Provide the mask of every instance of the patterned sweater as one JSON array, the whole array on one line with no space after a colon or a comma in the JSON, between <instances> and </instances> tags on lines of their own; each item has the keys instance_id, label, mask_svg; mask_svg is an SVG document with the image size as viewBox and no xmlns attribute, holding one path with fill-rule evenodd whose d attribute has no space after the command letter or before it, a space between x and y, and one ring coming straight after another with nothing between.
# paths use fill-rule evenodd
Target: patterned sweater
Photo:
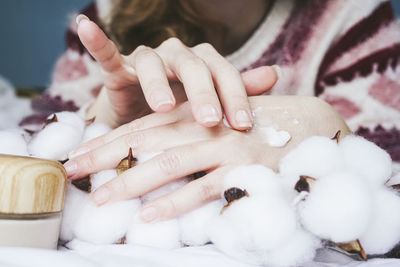
<instances>
[{"instance_id":1,"label":"patterned sweater","mask_svg":"<svg viewBox=\"0 0 400 267\"><path fill-rule=\"evenodd\" d=\"M265 65L279 64L282 69L279 81L269 93L276 95L288 94L297 95L315 95L330 103L342 116L354 132L376 143L390 154L394 162L394 175L400 173L400 22L395 20L390 2L383 0L280 0L275 2L269 14L243 46L227 57L232 64L242 71ZM81 106L93 100L103 85L99 67L81 44L76 32L75 19L70 25L66 35L67 49L59 59L55 67L52 84L45 94L31 103L35 114L24 119L22 125L40 121L52 112L63 110L76 110ZM111 8L111 0L98 0L81 12L95 21L101 20L107 24L107 16Z\"/></svg>"}]
</instances>

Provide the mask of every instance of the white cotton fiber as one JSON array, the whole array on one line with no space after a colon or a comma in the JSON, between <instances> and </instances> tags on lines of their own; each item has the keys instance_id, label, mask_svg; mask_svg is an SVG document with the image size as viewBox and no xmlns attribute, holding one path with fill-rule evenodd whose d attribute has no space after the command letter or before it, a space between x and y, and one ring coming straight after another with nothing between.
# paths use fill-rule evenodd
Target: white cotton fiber
<instances>
[{"instance_id":1,"label":"white cotton fiber","mask_svg":"<svg viewBox=\"0 0 400 267\"><path fill-rule=\"evenodd\" d=\"M375 202L373 206L373 215L369 225L364 234L360 237L360 241L367 254L383 254L391 250L400 240L400 197L395 192L386 188L382 188L376 192L374 198Z\"/></svg>"},{"instance_id":2,"label":"white cotton fiber","mask_svg":"<svg viewBox=\"0 0 400 267\"><path fill-rule=\"evenodd\" d=\"M111 131L111 128L107 125L102 123L94 122L85 128L82 140L82 143L84 143L90 140L105 134Z\"/></svg>"},{"instance_id":3,"label":"white cotton fiber","mask_svg":"<svg viewBox=\"0 0 400 267\"><path fill-rule=\"evenodd\" d=\"M302 142L294 149L287 154L280 162L279 169L280 175L284 177L289 186L293 187L298 180L300 175L305 175L313 177L317 179L321 178L343 168L344 164L341 152L335 141L333 141L329 138L320 136L315 136L308 138Z\"/></svg>"},{"instance_id":4,"label":"white cotton fiber","mask_svg":"<svg viewBox=\"0 0 400 267\"><path fill-rule=\"evenodd\" d=\"M224 194L224 191L234 187L242 189L247 191L250 196L272 194L278 195L282 194L282 185L279 176L274 172L270 169L264 166L260 165L249 165L245 166L239 166L227 173L224 179L223 192Z\"/></svg>"},{"instance_id":5,"label":"white cotton fiber","mask_svg":"<svg viewBox=\"0 0 400 267\"><path fill-rule=\"evenodd\" d=\"M345 173L337 173L316 181L312 187L309 195L306 200L300 203L299 208L299 213L302 224L307 230L321 238L328 239L337 242L346 242L355 240L361 236L367 228L372 215L372 207L371 192L368 183L366 183L360 178L353 174Z\"/></svg>"},{"instance_id":6,"label":"white cotton fiber","mask_svg":"<svg viewBox=\"0 0 400 267\"><path fill-rule=\"evenodd\" d=\"M69 125L74 128L82 134L84 134L83 133L85 126L85 121L76 113L74 112L65 111L61 112L55 113L58 122L64 123ZM47 118L50 119L55 115L51 115Z\"/></svg>"},{"instance_id":7,"label":"white cotton fiber","mask_svg":"<svg viewBox=\"0 0 400 267\"><path fill-rule=\"evenodd\" d=\"M5 154L21 156L28 156L27 145L25 140L21 132L16 130L15 131L9 130L0 130L0 154Z\"/></svg>"},{"instance_id":8,"label":"white cotton fiber","mask_svg":"<svg viewBox=\"0 0 400 267\"><path fill-rule=\"evenodd\" d=\"M151 201L173 192L182 187L189 182L186 178L184 178L179 180L171 182L142 196L141 199L143 204L145 204Z\"/></svg>"},{"instance_id":9,"label":"white cotton fiber","mask_svg":"<svg viewBox=\"0 0 400 267\"><path fill-rule=\"evenodd\" d=\"M181 240L184 245L195 246L199 246L204 245L210 241L208 234L208 228L213 219L219 216L220 212L223 207L223 202L220 198L207 204L192 211L185 214L178 218L180 228L180 232Z\"/></svg>"},{"instance_id":10,"label":"white cotton fiber","mask_svg":"<svg viewBox=\"0 0 400 267\"><path fill-rule=\"evenodd\" d=\"M124 237L132 220L133 215L137 213L141 205L140 200L136 199L109 203L101 206L96 206L89 198L87 201L81 204L81 213L74 226L73 231L77 239L96 244L112 244L117 242Z\"/></svg>"},{"instance_id":11,"label":"white cotton fiber","mask_svg":"<svg viewBox=\"0 0 400 267\"><path fill-rule=\"evenodd\" d=\"M239 200L235 201L219 216L212 222L209 229L209 233L211 240L216 246L220 250L233 257L254 264L261 264L265 261L264 257L266 252L284 244L292 237L296 230L297 223L295 213L288 202L276 197L268 196L255 196L253 197L244 197Z\"/></svg>"},{"instance_id":12,"label":"white cotton fiber","mask_svg":"<svg viewBox=\"0 0 400 267\"><path fill-rule=\"evenodd\" d=\"M272 266L280 267L287 266L305 266L304 263L312 260L316 253L316 249L321 246L320 240L311 234L301 229L298 229L286 244L277 247L273 250L267 253L264 263L265 265Z\"/></svg>"},{"instance_id":13,"label":"white cotton fiber","mask_svg":"<svg viewBox=\"0 0 400 267\"><path fill-rule=\"evenodd\" d=\"M130 226L126 235L126 244L134 244L152 247L167 249L172 249L181 247L180 237L179 232L179 226L178 221L179 220L175 219L153 223L144 223L138 218L137 214Z\"/></svg>"},{"instance_id":14,"label":"white cotton fiber","mask_svg":"<svg viewBox=\"0 0 400 267\"><path fill-rule=\"evenodd\" d=\"M91 189L92 193L94 191L102 185L108 182L114 178L117 177L117 172L115 169L111 169L109 170L104 170L92 175L91 176Z\"/></svg>"},{"instance_id":15,"label":"white cotton fiber","mask_svg":"<svg viewBox=\"0 0 400 267\"><path fill-rule=\"evenodd\" d=\"M65 123L59 122L57 123L51 123L42 130L35 135L28 145L28 152L33 156L46 159L55 160L62 160L66 159L69 152L74 149L80 144L82 136L82 132L78 131L75 127Z\"/></svg>"},{"instance_id":16,"label":"white cotton fiber","mask_svg":"<svg viewBox=\"0 0 400 267\"><path fill-rule=\"evenodd\" d=\"M83 203L85 203L89 197L89 194L76 188L76 187L69 182L67 184L66 193L63 212L62 213L62 222L61 226L60 239L63 241L69 241L76 237L74 236L73 230L77 221L78 217L80 217L81 212Z\"/></svg>"},{"instance_id":17,"label":"white cotton fiber","mask_svg":"<svg viewBox=\"0 0 400 267\"><path fill-rule=\"evenodd\" d=\"M345 162L348 169L359 174L363 178L367 180L372 184L377 185L383 185L390 177L392 170L392 162L388 153L373 143L361 137L350 135L345 137L340 141L339 146L342 151Z\"/></svg>"}]
</instances>

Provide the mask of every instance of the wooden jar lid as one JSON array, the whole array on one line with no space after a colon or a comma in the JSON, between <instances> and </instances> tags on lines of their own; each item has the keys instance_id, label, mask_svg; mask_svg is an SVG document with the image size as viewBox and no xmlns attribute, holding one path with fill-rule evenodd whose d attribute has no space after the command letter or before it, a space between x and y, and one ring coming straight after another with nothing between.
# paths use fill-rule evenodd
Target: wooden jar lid
<instances>
[{"instance_id":1,"label":"wooden jar lid","mask_svg":"<svg viewBox=\"0 0 400 267\"><path fill-rule=\"evenodd\" d=\"M0 213L15 214L34 214L58 212L62 211L66 187L67 177L64 167L58 162L35 158L6 155L0 155Z\"/></svg>"}]
</instances>

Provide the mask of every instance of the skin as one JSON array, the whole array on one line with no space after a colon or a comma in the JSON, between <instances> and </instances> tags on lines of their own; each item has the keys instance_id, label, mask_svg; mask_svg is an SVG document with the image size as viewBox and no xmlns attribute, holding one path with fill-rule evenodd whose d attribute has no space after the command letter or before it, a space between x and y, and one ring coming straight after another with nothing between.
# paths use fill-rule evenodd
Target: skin
<instances>
[{"instance_id":1,"label":"skin","mask_svg":"<svg viewBox=\"0 0 400 267\"><path fill-rule=\"evenodd\" d=\"M232 47L217 47L220 53L213 47L218 45L216 33L211 28L207 33L211 42L188 48L175 38L168 39L155 49L140 45L131 55L121 55L113 42L109 40L96 24L83 17L78 18L78 34L82 42L102 68L105 86L96 101L88 110L88 115L117 128L108 134L90 141L71 153L69 161L64 165L70 178L77 179L101 170L113 168L126 156L129 147L133 148L134 153L163 151L163 153L144 163L130 169L92 193L92 200L99 205L109 202L138 197L167 183L202 170L209 172L206 176L189 183L182 188L147 204L140 214L144 221L153 222L172 218L220 197L224 175L235 167L244 164L262 164L277 170L279 160L303 139L312 135L323 135L331 137L339 130L348 133L348 128L338 114L326 103L311 97L275 97L269 96L247 97L264 93L274 85L278 77L273 68L266 66L240 74L221 54L236 48L246 40L262 19L267 9L267 1L256 0L250 1L227 1L195 0L195 4L207 11L211 19L219 19L228 25L227 43ZM268 146L262 133L261 126L269 126L290 132L292 138L286 146L278 148ZM226 127L221 121L223 113L233 129ZM155 113L142 117L153 109ZM252 109L257 111L253 117ZM178 105L187 99L184 104Z\"/></svg>"},{"instance_id":2,"label":"skin","mask_svg":"<svg viewBox=\"0 0 400 267\"><path fill-rule=\"evenodd\" d=\"M99 96L88 112L88 116L96 116L97 120L115 127L154 111L159 112L169 112L178 104L188 99L191 105L192 111L197 122L206 127L213 127L220 122L224 113L232 127L238 130L245 130L252 127L253 121L247 95L258 95L270 89L276 83L277 75L273 68L266 66L241 74L212 46L213 40L218 38L212 28L207 30L207 34L211 43L205 43L192 47L186 47L178 38L170 38L154 49L144 46L140 46L129 55L121 55L113 42L109 40L97 25L80 15L77 19L78 25L77 32L83 44L101 66L104 79L104 86ZM203 3L195 1L199 9L214 12L206 12L211 20L227 23L228 31L226 38L226 44L233 44L233 47L219 47L221 51L235 48L244 42L263 17L265 12L267 2L263 0L254 0L248 3L241 2L236 0L231 3L221 1L217 4L207 1ZM252 12L251 18L239 22L233 15L244 10Z\"/></svg>"},{"instance_id":3,"label":"skin","mask_svg":"<svg viewBox=\"0 0 400 267\"><path fill-rule=\"evenodd\" d=\"M100 205L109 202L138 197L167 183L199 171L206 170L208 175L191 182L174 192L148 203L142 211L142 218L148 222L170 219L220 197L224 175L238 165L261 164L277 170L280 159L300 142L309 136L318 135L332 137L340 129L344 136L350 132L341 117L327 104L315 97L271 96L250 97L251 108L255 111L255 125L250 131L239 131L229 128L222 123L210 128L201 126L194 120L188 102L170 113L149 115L124 125L109 133L86 143L83 147L87 152L69 161L76 165L75 171L68 173L73 180L104 169L115 168L119 161L126 156L129 146L133 149L134 153L163 151L163 153L141 164L130 169L98 189L93 195L93 200ZM283 147L271 147L265 141L261 127L271 127L289 132L292 139ZM225 151L220 154L215 151Z\"/></svg>"}]
</instances>

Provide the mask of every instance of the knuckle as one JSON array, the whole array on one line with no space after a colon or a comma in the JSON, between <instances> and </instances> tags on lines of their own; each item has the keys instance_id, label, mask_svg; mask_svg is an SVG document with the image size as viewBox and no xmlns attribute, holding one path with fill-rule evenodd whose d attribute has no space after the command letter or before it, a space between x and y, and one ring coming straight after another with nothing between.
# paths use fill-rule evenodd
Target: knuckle
<instances>
[{"instance_id":1,"label":"knuckle","mask_svg":"<svg viewBox=\"0 0 400 267\"><path fill-rule=\"evenodd\" d=\"M168 197L165 198L165 202L168 208L164 209L164 217L167 218L171 218L178 214L178 211L177 206L175 202L172 198Z\"/></svg>"},{"instance_id":2,"label":"knuckle","mask_svg":"<svg viewBox=\"0 0 400 267\"><path fill-rule=\"evenodd\" d=\"M213 199L215 195L215 190L213 185L209 183L201 183L199 189L198 188L199 199L203 202L207 202Z\"/></svg>"},{"instance_id":3,"label":"knuckle","mask_svg":"<svg viewBox=\"0 0 400 267\"><path fill-rule=\"evenodd\" d=\"M132 148L136 148L138 147L144 142L145 136L142 132L135 132L133 133L132 133L125 135L124 141L127 146Z\"/></svg>"},{"instance_id":4,"label":"knuckle","mask_svg":"<svg viewBox=\"0 0 400 267\"><path fill-rule=\"evenodd\" d=\"M222 77L231 76L229 77L235 76L240 77L240 72L233 66L229 63L224 60L216 64L215 68L220 76Z\"/></svg>"},{"instance_id":5,"label":"knuckle","mask_svg":"<svg viewBox=\"0 0 400 267\"><path fill-rule=\"evenodd\" d=\"M179 62L177 67L177 71L183 75L185 75L191 73L203 73L208 72L208 68L203 60L196 56L188 56L190 57L186 57Z\"/></svg>"},{"instance_id":6,"label":"knuckle","mask_svg":"<svg viewBox=\"0 0 400 267\"><path fill-rule=\"evenodd\" d=\"M113 47L109 50L110 51L103 56L104 57L99 58L99 61L102 62L107 62L114 58L119 52L118 51L115 47Z\"/></svg>"},{"instance_id":7,"label":"knuckle","mask_svg":"<svg viewBox=\"0 0 400 267\"><path fill-rule=\"evenodd\" d=\"M137 52L141 52L140 51L151 49L147 46L143 45L139 45L134 51L134 52L131 53L133 54Z\"/></svg>"},{"instance_id":8,"label":"knuckle","mask_svg":"<svg viewBox=\"0 0 400 267\"><path fill-rule=\"evenodd\" d=\"M200 51L210 52L214 52L216 51L214 47L209 43L203 43L199 44L193 47L195 50Z\"/></svg>"},{"instance_id":9,"label":"knuckle","mask_svg":"<svg viewBox=\"0 0 400 267\"><path fill-rule=\"evenodd\" d=\"M92 152L88 152L87 155L86 159L87 160L83 161L86 169L87 171L91 171L96 169L97 158L96 154Z\"/></svg>"},{"instance_id":10,"label":"knuckle","mask_svg":"<svg viewBox=\"0 0 400 267\"><path fill-rule=\"evenodd\" d=\"M136 55L136 59L137 63L139 61L148 59L149 57L153 57L155 56L155 52L151 49L149 48L144 48L140 50L139 50Z\"/></svg>"},{"instance_id":11,"label":"knuckle","mask_svg":"<svg viewBox=\"0 0 400 267\"><path fill-rule=\"evenodd\" d=\"M143 128L144 126L144 122L142 118L138 118L140 119L137 119L127 124L126 123L127 132L130 133L137 131Z\"/></svg>"},{"instance_id":12,"label":"knuckle","mask_svg":"<svg viewBox=\"0 0 400 267\"><path fill-rule=\"evenodd\" d=\"M169 38L161 44L168 47L180 47L184 46L181 40L175 37L170 37L172 38Z\"/></svg>"},{"instance_id":13,"label":"knuckle","mask_svg":"<svg viewBox=\"0 0 400 267\"><path fill-rule=\"evenodd\" d=\"M204 61L200 58L196 56L192 55L194 56L189 56L182 60L182 66L187 66L187 68L195 68L204 67L205 65Z\"/></svg>"},{"instance_id":14,"label":"knuckle","mask_svg":"<svg viewBox=\"0 0 400 267\"><path fill-rule=\"evenodd\" d=\"M119 177L114 179L111 184L112 190L112 191L116 192L121 196L127 195L126 194L128 190L127 187L128 183L127 178L126 176L121 176Z\"/></svg>"},{"instance_id":15,"label":"knuckle","mask_svg":"<svg viewBox=\"0 0 400 267\"><path fill-rule=\"evenodd\" d=\"M158 165L161 171L168 175L173 174L181 165L181 158L178 154L174 153L164 153L160 155L158 159Z\"/></svg>"}]
</instances>

